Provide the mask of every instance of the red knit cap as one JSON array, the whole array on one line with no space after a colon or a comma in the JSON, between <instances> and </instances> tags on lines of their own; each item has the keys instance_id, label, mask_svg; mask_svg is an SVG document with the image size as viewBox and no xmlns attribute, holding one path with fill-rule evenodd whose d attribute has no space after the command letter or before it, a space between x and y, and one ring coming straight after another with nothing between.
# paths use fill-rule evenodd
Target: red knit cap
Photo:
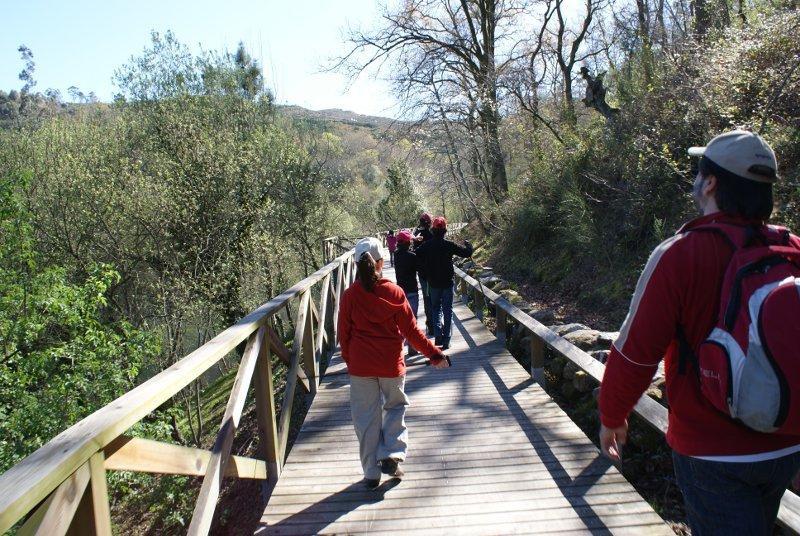
<instances>
[{"instance_id":1,"label":"red knit cap","mask_svg":"<svg viewBox=\"0 0 800 536\"><path fill-rule=\"evenodd\" d=\"M410 244L412 240L412 236L410 232L407 230L401 230L397 235L397 239L398 243L404 244Z\"/></svg>"},{"instance_id":2,"label":"red knit cap","mask_svg":"<svg viewBox=\"0 0 800 536\"><path fill-rule=\"evenodd\" d=\"M432 228L437 229L446 229L447 227L447 223L446 218L442 216L439 216L433 219Z\"/></svg>"}]
</instances>

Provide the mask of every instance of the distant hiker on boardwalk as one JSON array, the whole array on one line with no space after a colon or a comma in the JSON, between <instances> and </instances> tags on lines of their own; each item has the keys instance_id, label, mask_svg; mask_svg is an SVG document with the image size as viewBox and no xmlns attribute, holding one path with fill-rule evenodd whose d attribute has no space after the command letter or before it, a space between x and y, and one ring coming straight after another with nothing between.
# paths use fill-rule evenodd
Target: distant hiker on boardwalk
<instances>
[{"instance_id":1,"label":"distant hiker on boardwalk","mask_svg":"<svg viewBox=\"0 0 800 536\"><path fill-rule=\"evenodd\" d=\"M401 288L390 281L381 277L384 261L380 241L375 238L364 238L355 245L357 268L356 281L343 294L338 321L338 329L342 354L350 376L350 395L352 419L359 442L360 457L367 488L374 488L379 485L381 473L402 478L403 472L398 466L405 459L408 442L408 435L404 420L406 407L410 402L404 392L405 376L405 365L402 353L404 336L416 348L429 358L435 368L449 367L449 358L433 345L417 327L416 319Z\"/></svg>"},{"instance_id":2,"label":"distant hiker on boardwalk","mask_svg":"<svg viewBox=\"0 0 800 536\"><path fill-rule=\"evenodd\" d=\"M464 247L444 238L447 230L447 220L441 216L434 219L432 225L433 238L417 248L416 253L426 274L431 303L431 315L434 329L435 343L444 349L448 349L451 337L452 321L453 281L454 274L453 261L453 255L468 257L473 254L473 247L467 240Z\"/></svg>"},{"instance_id":3,"label":"distant hiker on boardwalk","mask_svg":"<svg viewBox=\"0 0 800 536\"><path fill-rule=\"evenodd\" d=\"M665 358L666 384L670 407L667 440L672 449L676 479L684 497L688 521L694 535L771 535L783 493L800 466L800 260L800 240L784 228L766 225L773 209L773 185L778 179L774 150L758 135L744 131L733 131L715 137L704 147L692 147L688 154L700 159L692 193L702 215L688 223L654 250L639 279L628 314L610 354L600 392L601 448L606 457L619 461L627 434L627 416L649 385L661 359Z\"/></svg>"},{"instance_id":4,"label":"distant hiker on boardwalk","mask_svg":"<svg viewBox=\"0 0 800 536\"><path fill-rule=\"evenodd\" d=\"M387 248L389 252L390 258L390 266L394 267L394 256L397 246L397 237L394 233L394 231L390 229L387 234L386 239Z\"/></svg>"},{"instance_id":5,"label":"distant hiker on boardwalk","mask_svg":"<svg viewBox=\"0 0 800 536\"><path fill-rule=\"evenodd\" d=\"M404 290L407 300L416 319L418 313L419 299L417 280L417 276L419 272L419 263L416 255L410 248L412 240L412 236L409 231L403 230L398 233L397 238L397 245L395 273L397 284ZM409 344L408 356L416 356L418 352Z\"/></svg>"},{"instance_id":6,"label":"distant hiker on boardwalk","mask_svg":"<svg viewBox=\"0 0 800 536\"><path fill-rule=\"evenodd\" d=\"M423 304L426 317L426 332L428 336L434 336L430 294L428 288L428 282L424 267L419 270L419 280L423 298ZM433 238L430 228L432 221L431 215L424 211L419 218L419 226L413 231L414 241L414 250L423 244Z\"/></svg>"}]
</instances>

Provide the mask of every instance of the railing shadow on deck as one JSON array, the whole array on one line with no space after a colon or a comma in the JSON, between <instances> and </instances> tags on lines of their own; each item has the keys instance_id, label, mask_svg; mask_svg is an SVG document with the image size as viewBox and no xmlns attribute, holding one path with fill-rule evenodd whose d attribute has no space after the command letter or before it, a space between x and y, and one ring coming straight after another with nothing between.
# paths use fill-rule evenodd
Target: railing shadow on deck
<instances>
[{"instance_id":1,"label":"railing shadow on deck","mask_svg":"<svg viewBox=\"0 0 800 536\"><path fill-rule=\"evenodd\" d=\"M254 534L259 535L280 532L281 527L289 527L294 534L297 522L301 520L304 533L317 534L342 517L362 506L381 502L388 491L400 484L401 480L396 478L383 481L375 490L366 490L362 482L354 483L273 525L261 526L255 530Z\"/></svg>"},{"instance_id":2,"label":"railing shadow on deck","mask_svg":"<svg viewBox=\"0 0 800 536\"><path fill-rule=\"evenodd\" d=\"M496 336L504 345L511 322L515 323L517 328L525 330L531 337L531 367L530 374L535 381L544 384L543 370L546 348L567 359L598 382L602 381L605 365L594 359L590 355L558 335L511 303L501 295L486 287L478 280L456 267L455 275L463 303L468 305L471 301L477 319L482 320L484 306L494 310L496 322ZM667 427L667 409L646 394L640 398L633 411L656 431L665 434ZM787 490L782 499L777 519L777 523L794 534L800 534L800 497L791 490Z\"/></svg>"},{"instance_id":3,"label":"railing shadow on deck","mask_svg":"<svg viewBox=\"0 0 800 536\"><path fill-rule=\"evenodd\" d=\"M527 449L536 454L564 498L589 532L602 535L611 534L603 520L603 516L597 514L584 496L611 469L611 464L594 450L594 455L579 460L579 465L571 471L564 467L549 443L578 441L582 444L586 443L585 437L579 440L573 436L560 438L558 432L552 432L546 437L537 431L535 426L514 396L534 384L533 380L527 380L508 387L489 360L477 366L474 359L460 366L459 354L467 353L492 355L502 349L496 339L482 344L476 343L464 326L462 320L454 317L454 325L463 336L469 347L453 352L453 375L432 370L406 383L406 392L412 399L426 396L425 391L433 387L422 379L429 374L434 377L436 386L450 383L460 385L472 375L487 375L506 409L500 411L519 426L530 443ZM308 534L322 531L360 506L381 502L389 488L382 486L375 492L365 490L360 482L353 483L273 525L261 527L261 531L280 533L281 527L296 531L298 522ZM480 421L481 415L498 415L497 397L484 402L462 399L455 405L478 412L474 420ZM333 416L343 423L348 421L342 417L341 407L330 406L316 413L312 421L329 424ZM471 434L467 428L442 426L440 440L444 445L457 441L461 436ZM425 487L426 496L431 499L449 493L447 486ZM316 429L304 427L303 438L307 440L327 430L323 425ZM519 459L515 458L506 465L493 465L493 467L519 468ZM345 375L335 380L339 388L347 386ZM473 495L480 496L485 492L477 487ZM392 488L398 481L390 480ZM524 478L525 471L520 471L520 477ZM476 460L476 467L482 463ZM575 470L580 470L574 477Z\"/></svg>"}]
</instances>

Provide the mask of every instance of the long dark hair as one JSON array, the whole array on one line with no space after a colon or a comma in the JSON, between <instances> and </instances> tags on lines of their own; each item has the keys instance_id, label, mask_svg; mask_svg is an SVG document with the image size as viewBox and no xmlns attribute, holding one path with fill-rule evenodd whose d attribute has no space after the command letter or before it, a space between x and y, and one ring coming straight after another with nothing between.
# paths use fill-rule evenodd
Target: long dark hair
<instances>
[{"instance_id":1,"label":"long dark hair","mask_svg":"<svg viewBox=\"0 0 800 536\"><path fill-rule=\"evenodd\" d=\"M376 283L379 279L379 275L376 268L376 262L369 252L364 252L357 262L357 272L356 277L367 291L372 292Z\"/></svg>"}]
</instances>

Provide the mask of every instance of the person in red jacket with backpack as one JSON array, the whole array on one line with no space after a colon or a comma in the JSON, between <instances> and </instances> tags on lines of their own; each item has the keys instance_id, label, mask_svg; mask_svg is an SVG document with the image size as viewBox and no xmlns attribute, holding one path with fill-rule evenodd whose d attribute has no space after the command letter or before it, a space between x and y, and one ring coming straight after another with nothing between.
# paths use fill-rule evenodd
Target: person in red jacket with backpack
<instances>
[{"instance_id":1,"label":"person in red jacket with backpack","mask_svg":"<svg viewBox=\"0 0 800 536\"><path fill-rule=\"evenodd\" d=\"M450 364L449 357L431 343L418 328L416 320L403 290L392 282L381 277L384 261L380 241L367 237L358 242L355 247L355 258L357 262L357 280L343 293L337 324L342 356L347 366L350 377L350 395L352 419L358 440L365 485L371 489L379 486L381 473L402 478L403 472L398 466L405 459L408 442L408 435L404 418L406 408L410 402L404 392L405 378L405 364L402 351L404 338L429 359L434 368L447 368Z\"/></svg>"},{"instance_id":2,"label":"person in red jacket with backpack","mask_svg":"<svg viewBox=\"0 0 800 536\"><path fill-rule=\"evenodd\" d=\"M627 436L627 416L647 388L661 359L665 358L666 390L669 401L668 444L672 447L675 476L684 497L688 521L694 535L771 534L783 493L800 466L800 276L800 240L783 228L765 225L773 209L772 187L778 176L775 154L763 139L749 131L732 131L716 137L704 147L691 147L689 154L700 158L692 195L703 215L689 222L652 252L636 287L629 312L611 351L600 390L601 452L618 462Z\"/></svg>"}]
</instances>

